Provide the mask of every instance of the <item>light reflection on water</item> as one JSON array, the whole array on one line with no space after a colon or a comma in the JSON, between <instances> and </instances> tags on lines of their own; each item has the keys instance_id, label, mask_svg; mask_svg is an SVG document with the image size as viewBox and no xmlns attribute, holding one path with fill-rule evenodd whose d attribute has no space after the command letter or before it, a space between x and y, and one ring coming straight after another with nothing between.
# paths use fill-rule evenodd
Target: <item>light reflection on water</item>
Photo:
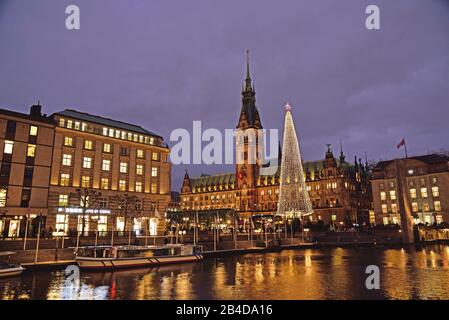
<instances>
[{"instance_id":1,"label":"light reflection on water","mask_svg":"<svg viewBox=\"0 0 449 320\"><path fill-rule=\"evenodd\" d=\"M155 269L143 269L101 273L81 273L80 286L76 287L72 284L66 283L64 271L26 273L18 278L0 279L0 299L81 299L85 300L120 299L232 299L240 300L251 299L449 299L449 247L444 245L423 247L415 247L387 249L379 248L329 248L298 250L288 250L276 253L250 254L209 259L199 263L166 266ZM373 264L379 266L381 275L381 289L369 291L365 287L365 267Z\"/></svg>"}]
</instances>

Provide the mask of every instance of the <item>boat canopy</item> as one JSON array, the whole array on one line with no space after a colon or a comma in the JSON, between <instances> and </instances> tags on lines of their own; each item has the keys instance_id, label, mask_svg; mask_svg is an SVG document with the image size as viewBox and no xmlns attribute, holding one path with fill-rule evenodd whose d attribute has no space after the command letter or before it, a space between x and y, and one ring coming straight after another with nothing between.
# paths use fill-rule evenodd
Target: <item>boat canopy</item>
<instances>
[{"instance_id":1,"label":"boat canopy","mask_svg":"<svg viewBox=\"0 0 449 320\"><path fill-rule=\"evenodd\" d=\"M17 252L7 251L3 251L5 252L0 252L0 257L3 256L9 256L17 254L15 253Z\"/></svg>"}]
</instances>

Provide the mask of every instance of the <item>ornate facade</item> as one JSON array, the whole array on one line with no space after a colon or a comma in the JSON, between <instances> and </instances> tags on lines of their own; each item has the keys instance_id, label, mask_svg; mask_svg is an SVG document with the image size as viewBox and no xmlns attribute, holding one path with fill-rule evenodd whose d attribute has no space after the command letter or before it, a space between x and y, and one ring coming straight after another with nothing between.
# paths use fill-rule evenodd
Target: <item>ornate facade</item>
<instances>
[{"instance_id":1,"label":"ornate facade","mask_svg":"<svg viewBox=\"0 0 449 320\"><path fill-rule=\"evenodd\" d=\"M275 174L267 174L259 155L263 153L258 148L258 139L264 138L260 135L262 127L260 115L256 105L255 90L251 79L248 62L246 79L242 92L242 105L237 126L236 145L237 162L235 172L191 178L186 171L181 191L181 206L183 210L206 210L227 208L236 210L242 219L246 220L252 216L272 216L276 214L279 194L279 178L280 170L279 166ZM323 160L304 162L304 169L307 187L315 212L309 218L311 222L321 222L325 224L343 225L349 225L353 223L370 223L369 213L371 206L371 193L369 185L369 172L367 164L362 164L360 159L353 164L346 162L342 149L339 158L335 158L329 144ZM256 145L255 159L251 159L250 147ZM243 161L238 161L241 154ZM374 216L370 221L374 223Z\"/></svg>"}]
</instances>

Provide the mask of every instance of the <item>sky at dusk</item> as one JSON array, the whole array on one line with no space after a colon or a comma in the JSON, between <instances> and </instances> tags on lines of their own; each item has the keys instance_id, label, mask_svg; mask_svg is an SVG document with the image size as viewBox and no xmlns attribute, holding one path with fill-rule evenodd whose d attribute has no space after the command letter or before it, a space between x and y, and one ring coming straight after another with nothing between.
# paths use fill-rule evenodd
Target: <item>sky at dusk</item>
<instances>
[{"instance_id":1,"label":"sky at dusk","mask_svg":"<svg viewBox=\"0 0 449 320\"><path fill-rule=\"evenodd\" d=\"M201 120L204 128L235 128L241 107L241 90L245 74L245 50L250 49L252 77L255 83L257 104L264 128L282 128L284 113L282 107L287 100L293 104L293 115L301 142L302 155L305 160L323 159L327 143L331 143L337 155L341 136L347 158L352 161L355 154L363 158L366 150L369 159L376 160L402 156L395 146L405 136L410 156L449 147L449 1L445 0L328 0L286 1L250 0L191 0L187 1L161 0L36 0L30 1L0 0L0 107L23 112L29 112L29 106L40 100L46 114L69 108L140 125L163 136L168 143L170 132L176 128L192 129L192 120ZM172 188L178 191L185 168L192 176L234 170L230 166L181 165L173 167ZM81 30L69 31L65 28L65 8L71 4L79 5L81 12ZM365 29L365 7L370 4L379 5L381 12L381 30Z\"/></svg>"}]
</instances>

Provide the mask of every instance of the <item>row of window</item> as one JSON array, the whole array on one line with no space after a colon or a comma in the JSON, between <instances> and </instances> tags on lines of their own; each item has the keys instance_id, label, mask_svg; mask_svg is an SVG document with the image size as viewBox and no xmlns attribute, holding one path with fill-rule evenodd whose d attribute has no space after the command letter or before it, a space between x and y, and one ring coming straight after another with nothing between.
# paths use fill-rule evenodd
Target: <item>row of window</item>
<instances>
[{"instance_id":1,"label":"row of window","mask_svg":"<svg viewBox=\"0 0 449 320\"><path fill-rule=\"evenodd\" d=\"M91 140L84 140L84 149L87 150L94 150L94 142ZM64 136L64 146L70 147L74 147L73 138L71 137L66 136L65 138ZM107 143L103 143L103 152L106 153L112 153L112 149L111 144ZM129 149L125 147L121 147L120 150L120 155L125 156L129 156ZM160 154L157 152L152 152L151 159L154 161L159 161L160 159ZM136 153L136 157L142 159L144 158L144 150L140 149L137 149Z\"/></svg>"},{"instance_id":2,"label":"row of window","mask_svg":"<svg viewBox=\"0 0 449 320\"><path fill-rule=\"evenodd\" d=\"M435 212L436 211L441 211L441 202L439 201L434 201L433 203ZM430 206L428 202L423 202L422 209L422 211L427 212L431 211L430 210ZM417 202L412 202L412 211L416 213L420 211L419 207ZM389 208L387 204L382 204L381 206L382 212L383 214L387 214L389 212ZM392 203L391 206L391 212L394 213L398 213L398 208L396 203Z\"/></svg>"},{"instance_id":3,"label":"row of window","mask_svg":"<svg viewBox=\"0 0 449 320\"><path fill-rule=\"evenodd\" d=\"M12 141L6 140L5 142L3 154L11 154L13 153L14 145L14 141ZM34 144L28 144L27 149L27 157L29 157L34 158L36 153L36 147L38 147Z\"/></svg>"},{"instance_id":4,"label":"row of window","mask_svg":"<svg viewBox=\"0 0 449 320\"><path fill-rule=\"evenodd\" d=\"M112 128L102 127L101 132L103 136L135 142L153 145L155 144L155 138L153 137L146 136ZM70 129L78 130L86 132L95 132L95 129L90 127L87 123L76 121L69 119L59 118L59 126L64 127Z\"/></svg>"},{"instance_id":5,"label":"row of window","mask_svg":"<svg viewBox=\"0 0 449 320\"><path fill-rule=\"evenodd\" d=\"M70 186L70 174L62 173L60 179L60 186ZM110 190L110 178L100 178L100 188L104 190ZM91 182L90 176L81 176L81 187L88 188L92 187ZM128 191L128 184L126 180L120 179L118 185L119 191ZM134 192L143 192L143 182L137 181L134 186ZM151 193L157 193L158 191L157 186L157 182L151 182Z\"/></svg>"},{"instance_id":6,"label":"row of window","mask_svg":"<svg viewBox=\"0 0 449 320\"><path fill-rule=\"evenodd\" d=\"M428 198L428 189L427 187L423 187L421 188L420 189L420 194L422 198ZM433 186L432 188L431 186L432 196L435 197L439 197L439 190L438 186ZM410 192L410 196L413 200L417 198L417 190L416 188L412 188L408 191ZM391 200L395 200L397 199L396 192L395 190L391 190L390 189L389 194ZM387 195L385 191L381 191L380 193L380 197L382 201L386 201L387 197Z\"/></svg>"},{"instance_id":7,"label":"row of window","mask_svg":"<svg viewBox=\"0 0 449 320\"><path fill-rule=\"evenodd\" d=\"M72 166L72 155L68 154L63 154L62 161L62 166ZM90 157L83 157L83 168L87 169L91 169L93 166L93 159ZM111 160L103 159L102 162L102 171L111 171ZM119 169L120 173L124 173L124 174L128 173L128 168L129 166L127 162L120 162ZM136 164L136 175L144 175L144 165L140 164ZM158 167L151 167L151 177L158 177Z\"/></svg>"},{"instance_id":8,"label":"row of window","mask_svg":"<svg viewBox=\"0 0 449 320\"><path fill-rule=\"evenodd\" d=\"M432 177L431 179L431 183L434 185L438 183L437 177ZM389 181L388 184L390 188L390 189L395 188L395 184L394 181ZM423 187L426 183L425 178L420 178L420 183ZM409 184L411 187L415 186L415 181L411 180L410 180ZM379 187L382 191L385 187L384 183L380 183Z\"/></svg>"},{"instance_id":9,"label":"row of window","mask_svg":"<svg viewBox=\"0 0 449 320\"><path fill-rule=\"evenodd\" d=\"M86 216L83 223L83 217L80 214L80 216L74 218L77 219L77 231L79 232L83 231L87 233L90 228L90 221L95 222L96 225L94 231L98 232L100 236L104 233L108 231L108 216L102 215L92 217ZM59 214L55 216L56 218L55 230L66 233L67 234L69 230L69 215ZM138 235L145 234L145 230L142 234L142 230L146 228L146 222L141 218L134 218L133 225L133 229ZM148 222L148 235L153 236L157 235L157 231L158 219L154 218L150 218ZM112 229L115 231L121 232L125 231L125 221L124 217L115 217L115 227Z\"/></svg>"}]
</instances>

